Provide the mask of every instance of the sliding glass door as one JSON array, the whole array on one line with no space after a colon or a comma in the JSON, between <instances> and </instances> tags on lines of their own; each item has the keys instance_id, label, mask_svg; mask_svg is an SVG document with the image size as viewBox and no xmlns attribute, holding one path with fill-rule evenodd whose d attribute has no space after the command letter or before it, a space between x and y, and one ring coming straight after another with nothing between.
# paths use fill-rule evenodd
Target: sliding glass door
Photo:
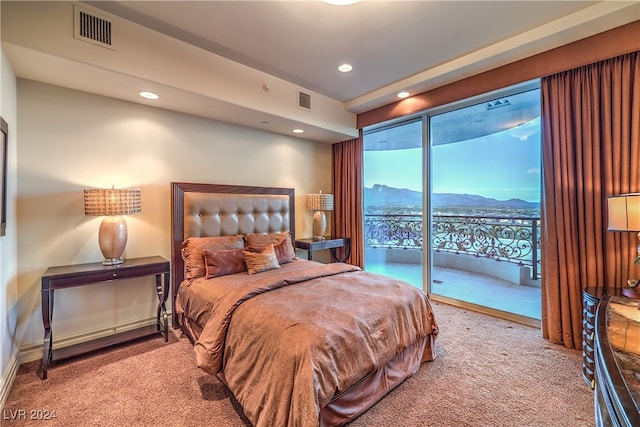
<instances>
[{"instance_id":1,"label":"sliding glass door","mask_svg":"<svg viewBox=\"0 0 640 427\"><path fill-rule=\"evenodd\" d=\"M540 172L540 93L536 82L524 85L423 113L407 120L384 124L364 131L365 269L400 278L424 290L433 297L450 302L481 307L486 311L504 313L531 319L540 319L540 275L539 218L541 177Z\"/></svg>"},{"instance_id":2,"label":"sliding glass door","mask_svg":"<svg viewBox=\"0 0 640 427\"><path fill-rule=\"evenodd\" d=\"M430 116L429 138L431 154L431 204L432 226L431 249L432 268L431 293L500 311L540 320L540 255L539 251L540 187L540 96L538 87L520 92L506 91L487 99Z\"/></svg>"},{"instance_id":3,"label":"sliding glass door","mask_svg":"<svg viewBox=\"0 0 640 427\"><path fill-rule=\"evenodd\" d=\"M423 131L422 118L418 117L411 120L380 127L364 134L364 216L365 238L365 270L376 272L400 278L423 290L423 159Z\"/></svg>"}]
</instances>

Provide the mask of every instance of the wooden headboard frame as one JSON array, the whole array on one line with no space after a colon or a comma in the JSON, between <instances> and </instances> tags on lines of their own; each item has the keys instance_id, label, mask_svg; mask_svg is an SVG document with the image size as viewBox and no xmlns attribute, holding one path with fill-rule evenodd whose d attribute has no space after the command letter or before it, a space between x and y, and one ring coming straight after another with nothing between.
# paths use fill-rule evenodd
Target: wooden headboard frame
<instances>
[{"instance_id":1,"label":"wooden headboard frame","mask_svg":"<svg viewBox=\"0 0 640 427\"><path fill-rule=\"evenodd\" d=\"M181 254L182 242L190 237L207 237L220 235L290 231L294 241L295 237L295 190L290 188L260 187L178 182L172 182L172 212L171 216L172 228L171 258L172 300L172 323L174 328L179 328L178 316L175 307L175 301L179 286L184 281L184 261ZM277 216L276 227L269 226L269 230L245 228L240 223L247 224L251 227L257 227L258 221L236 221L239 225L237 229L221 232L217 229L195 228L185 221L185 217L197 217L199 222L205 222L207 218L216 215L238 215L248 217L259 215L270 219ZM225 200L225 211L212 212L206 205L208 201L214 202L221 199ZM185 197L195 196L202 201L195 209L192 205L190 213L186 211ZM277 212L271 212L267 201L276 198L282 208ZM243 212L233 211L235 204L243 206L237 208ZM247 200L252 207L252 211L247 211Z\"/></svg>"}]
</instances>

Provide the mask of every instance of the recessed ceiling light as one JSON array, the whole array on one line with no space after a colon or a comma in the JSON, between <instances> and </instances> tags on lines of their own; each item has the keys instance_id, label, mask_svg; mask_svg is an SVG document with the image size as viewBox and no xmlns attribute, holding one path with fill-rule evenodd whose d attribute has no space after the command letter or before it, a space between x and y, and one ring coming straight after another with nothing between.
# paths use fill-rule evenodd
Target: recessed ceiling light
<instances>
[{"instance_id":1,"label":"recessed ceiling light","mask_svg":"<svg viewBox=\"0 0 640 427\"><path fill-rule=\"evenodd\" d=\"M410 93L405 91L401 92L399 92L396 96L399 98L406 98L410 96Z\"/></svg>"},{"instance_id":2,"label":"recessed ceiling light","mask_svg":"<svg viewBox=\"0 0 640 427\"><path fill-rule=\"evenodd\" d=\"M299 134L304 133L304 130L302 129L296 128L298 129L293 129L292 132L295 133Z\"/></svg>"},{"instance_id":3,"label":"recessed ceiling light","mask_svg":"<svg viewBox=\"0 0 640 427\"><path fill-rule=\"evenodd\" d=\"M141 97L152 100L155 100L159 98L159 95L156 94L152 92L146 91L142 91L138 93Z\"/></svg>"},{"instance_id":4,"label":"recessed ceiling light","mask_svg":"<svg viewBox=\"0 0 640 427\"><path fill-rule=\"evenodd\" d=\"M352 71L353 67L349 64L345 64L347 63L340 65L338 68L339 71L345 73Z\"/></svg>"},{"instance_id":5,"label":"recessed ceiling light","mask_svg":"<svg viewBox=\"0 0 640 427\"><path fill-rule=\"evenodd\" d=\"M354 4L359 2L362 0L323 0L325 3L333 5L342 6Z\"/></svg>"}]
</instances>

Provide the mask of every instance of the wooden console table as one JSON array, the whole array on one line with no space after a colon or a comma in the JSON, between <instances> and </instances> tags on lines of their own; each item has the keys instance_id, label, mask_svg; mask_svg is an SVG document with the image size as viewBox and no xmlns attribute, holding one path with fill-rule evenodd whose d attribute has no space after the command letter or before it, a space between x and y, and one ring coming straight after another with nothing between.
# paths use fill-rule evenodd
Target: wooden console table
<instances>
[{"instance_id":1,"label":"wooden console table","mask_svg":"<svg viewBox=\"0 0 640 427\"><path fill-rule=\"evenodd\" d=\"M73 265L49 267L41 279L41 297L44 334L42 370L40 375L43 380L47 378L47 371L51 361L66 358L137 338L162 332L166 343L168 339L168 325L166 305L169 289L170 262L159 256L152 257L138 258L124 260L122 264L111 266L104 266L101 262ZM106 282L112 282L124 279L138 278L155 275L158 300L157 318L156 324L116 334L90 341L53 350L53 339L52 324L55 290Z\"/></svg>"},{"instance_id":2,"label":"wooden console table","mask_svg":"<svg viewBox=\"0 0 640 427\"><path fill-rule=\"evenodd\" d=\"M351 248L351 239L347 237L328 237L324 240L316 240L312 238L302 239L295 240L295 248L306 250L308 255L307 254L308 260L312 260L313 256L313 251L325 249L329 249L331 254L332 261L345 262L349 259ZM345 247L345 253L342 258L338 258L335 249Z\"/></svg>"}]
</instances>

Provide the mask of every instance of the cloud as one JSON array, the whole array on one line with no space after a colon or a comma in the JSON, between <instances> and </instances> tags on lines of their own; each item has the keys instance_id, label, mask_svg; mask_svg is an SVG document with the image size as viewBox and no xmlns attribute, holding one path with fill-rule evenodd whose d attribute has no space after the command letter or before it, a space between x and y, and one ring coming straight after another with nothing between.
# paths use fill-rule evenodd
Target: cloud
<instances>
[{"instance_id":1,"label":"cloud","mask_svg":"<svg viewBox=\"0 0 640 427\"><path fill-rule=\"evenodd\" d=\"M531 168L529 169L528 169L527 173L530 174L540 174L540 169L538 168Z\"/></svg>"}]
</instances>

